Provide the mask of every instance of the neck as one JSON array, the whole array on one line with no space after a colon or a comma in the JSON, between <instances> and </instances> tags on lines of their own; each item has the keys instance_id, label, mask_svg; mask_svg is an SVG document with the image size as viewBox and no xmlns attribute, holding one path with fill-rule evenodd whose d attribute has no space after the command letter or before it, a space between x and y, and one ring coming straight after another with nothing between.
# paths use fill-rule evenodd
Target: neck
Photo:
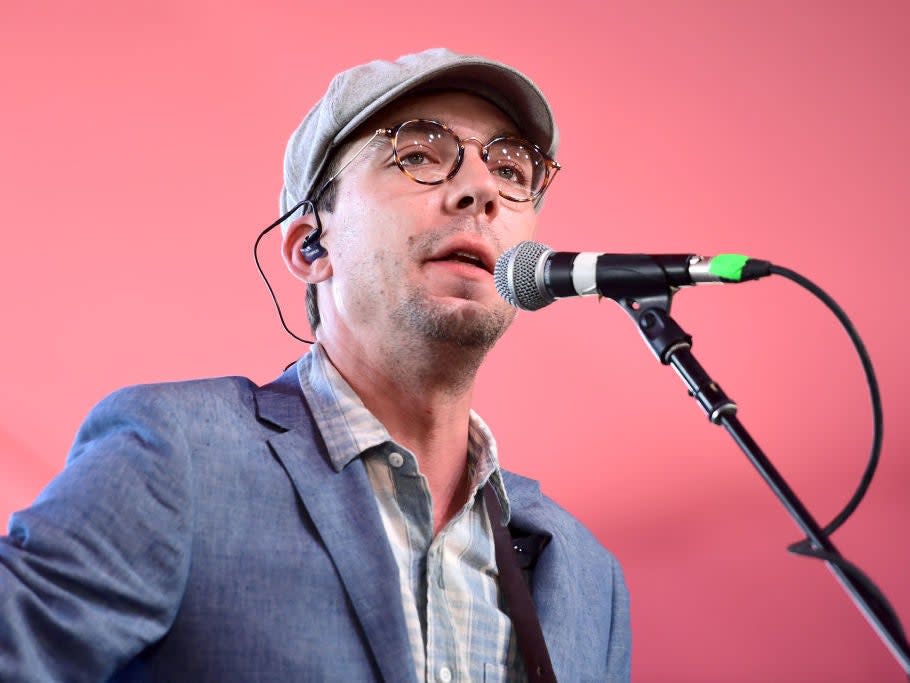
<instances>
[{"instance_id":1,"label":"neck","mask_svg":"<svg viewBox=\"0 0 910 683\"><path fill-rule=\"evenodd\" d=\"M428 481L433 504L434 532L438 532L466 502L469 489L467 470L467 454L469 415L475 377L483 355L463 349L435 349L424 345L417 350L391 344L384 348L368 348L356 343L343 343L340 339L319 335L322 344L332 363L375 417L386 427L392 439L415 454L421 471Z\"/></svg>"}]
</instances>

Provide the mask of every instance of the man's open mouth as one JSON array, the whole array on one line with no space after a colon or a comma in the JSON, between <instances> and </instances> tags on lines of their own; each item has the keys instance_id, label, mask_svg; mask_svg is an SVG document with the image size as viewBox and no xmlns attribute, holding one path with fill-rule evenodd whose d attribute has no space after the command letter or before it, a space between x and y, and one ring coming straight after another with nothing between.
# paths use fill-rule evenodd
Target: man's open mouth
<instances>
[{"instance_id":1,"label":"man's open mouth","mask_svg":"<svg viewBox=\"0 0 910 683\"><path fill-rule=\"evenodd\" d=\"M493 269L492 256L486 254L479 250L460 248L455 248L429 260L441 262L452 262L461 263L478 268L492 274Z\"/></svg>"},{"instance_id":2,"label":"man's open mouth","mask_svg":"<svg viewBox=\"0 0 910 683\"><path fill-rule=\"evenodd\" d=\"M488 270L481 258L477 255L462 251L456 251L441 260L455 261L464 263L475 266L484 270Z\"/></svg>"}]
</instances>

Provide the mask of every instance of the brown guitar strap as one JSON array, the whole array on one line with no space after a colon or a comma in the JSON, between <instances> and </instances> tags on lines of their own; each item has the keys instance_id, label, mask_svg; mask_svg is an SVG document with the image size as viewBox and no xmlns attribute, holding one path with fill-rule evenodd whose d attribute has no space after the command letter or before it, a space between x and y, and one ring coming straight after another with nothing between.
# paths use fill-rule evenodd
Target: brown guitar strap
<instances>
[{"instance_id":1,"label":"brown guitar strap","mask_svg":"<svg viewBox=\"0 0 910 683\"><path fill-rule=\"evenodd\" d=\"M497 497L492 487L488 485L484 487L484 497L494 534L495 552L499 576L499 584L516 634L519 647L525 666L529 683L557 683L531 594L515 556L516 551L509 529L502 524L502 511Z\"/></svg>"}]
</instances>

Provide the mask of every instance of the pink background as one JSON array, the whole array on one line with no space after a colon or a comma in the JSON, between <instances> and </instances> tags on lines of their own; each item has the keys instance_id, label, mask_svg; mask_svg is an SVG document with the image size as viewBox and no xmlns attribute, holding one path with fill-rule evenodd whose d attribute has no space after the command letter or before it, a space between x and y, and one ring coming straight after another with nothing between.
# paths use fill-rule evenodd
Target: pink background
<instances>
[{"instance_id":1,"label":"pink background","mask_svg":"<svg viewBox=\"0 0 910 683\"><path fill-rule=\"evenodd\" d=\"M0 289L4 344L0 369L0 520L27 504L62 465L73 432L91 405L123 384L228 374L268 381L303 350L282 332L249 256L255 233L276 217L281 155L287 136L336 71L359 62L441 44L509 61L530 74L550 97L563 133L562 173L550 192L538 237L561 250L743 252L796 269L824 286L850 313L875 360L885 405L886 437L879 474L858 513L835 538L843 553L872 575L910 626L910 583L907 579L910 465L906 456L907 281L900 257L908 249L910 6L902 2L625 2L594 9L589 2L459 3L222 3L155 0L151 2L4 3L0 25L2 267ZM784 552L800 534L723 430L708 424L672 372L659 366L617 306L587 298L522 315L483 370L476 405L497 432L505 465L532 476L585 522L622 560L633 595L634 681L903 681L900 669L823 566ZM695 338L695 354L739 404L744 422L823 524L847 501L865 463L871 436L870 408L857 358L833 317L804 291L777 278L747 285L682 292L674 315ZM305 329L302 292L271 257L267 262L297 329Z\"/></svg>"}]
</instances>

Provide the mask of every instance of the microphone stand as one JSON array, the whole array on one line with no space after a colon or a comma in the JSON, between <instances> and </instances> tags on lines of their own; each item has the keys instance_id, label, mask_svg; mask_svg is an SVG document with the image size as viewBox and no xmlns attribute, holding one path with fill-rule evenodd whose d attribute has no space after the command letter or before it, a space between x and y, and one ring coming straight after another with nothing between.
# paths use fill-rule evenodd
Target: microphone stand
<instances>
[{"instance_id":1,"label":"microphone stand","mask_svg":"<svg viewBox=\"0 0 910 683\"><path fill-rule=\"evenodd\" d=\"M859 570L845 560L784 479L736 417L737 406L712 379L691 353L692 339L669 314L673 290L656 288L648 294L620 299L618 303L634 320L641 335L662 364L672 366L711 422L723 426L750 461L812 544L812 555L823 560L873 629L910 677L910 648L897 620L877 596L874 586L864 580Z\"/></svg>"}]
</instances>

